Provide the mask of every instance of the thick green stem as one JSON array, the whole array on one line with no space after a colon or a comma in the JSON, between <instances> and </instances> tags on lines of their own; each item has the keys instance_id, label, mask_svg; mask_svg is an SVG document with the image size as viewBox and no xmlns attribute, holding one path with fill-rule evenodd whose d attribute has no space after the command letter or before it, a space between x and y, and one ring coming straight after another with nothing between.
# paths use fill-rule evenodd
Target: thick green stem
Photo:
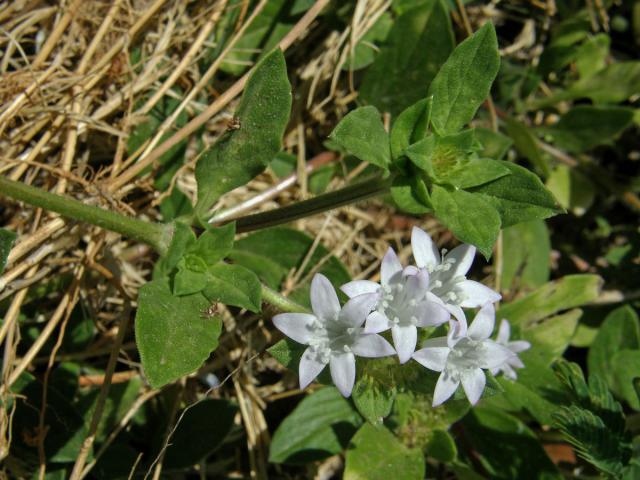
<instances>
[{"instance_id":1,"label":"thick green stem","mask_svg":"<svg viewBox=\"0 0 640 480\"><path fill-rule=\"evenodd\" d=\"M378 176L369 180L354 184L338 190L317 196L313 198L284 207L261 213L242 217L236 220L236 229L238 233L251 231L274 226L313 215L374 196L378 195L387 191L391 185L391 178L383 179Z\"/></svg>"},{"instance_id":2,"label":"thick green stem","mask_svg":"<svg viewBox=\"0 0 640 480\"><path fill-rule=\"evenodd\" d=\"M148 244L157 250L161 254L165 253L171 240L173 227L169 224L152 223L125 216L114 212L97 207L88 205L66 196L57 195L25 184L0 177L0 194L24 202L28 204L58 213L62 216L81 221L113 231Z\"/></svg>"},{"instance_id":3,"label":"thick green stem","mask_svg":"<svg viewBox=\"0 0 640 480\"><path fill-rule=\"evenodd\" d=\"M274 306L283 312L300 313L307 313L310 311L303 306L293 301L272 289L263 284L262 285L262 300Z\"/></svg>"}]
</instances>

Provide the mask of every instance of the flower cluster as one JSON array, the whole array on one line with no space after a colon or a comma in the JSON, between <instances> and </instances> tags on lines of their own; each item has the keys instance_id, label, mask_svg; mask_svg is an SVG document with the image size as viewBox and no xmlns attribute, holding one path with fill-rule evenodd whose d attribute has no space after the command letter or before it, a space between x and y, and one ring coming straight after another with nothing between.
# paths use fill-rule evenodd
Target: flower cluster
<instances>
[{"instance_id":1,"label":"flower cluster","mask_svg":"<svg viewBox=\"0 0 640 480\"><path fill-rule=\"evenodd\" d=\"M380 283L366 280L351 281L340 288L350 299L341 307L335 290L327 278L318 273L312 280L310 296L313 314L287 313L276 315L273 320L277 328L292 339L308 346L301 359L299 367L300 387L305 388L329 364L333 382L344 396L350 396L355 380L355 356L374 358L397 355L401 365L413 359L425 367L440 373L433 397L433 406L439 405L451 397L461 384L468 399L474 405L481 396L486 382L485 369L495 374L502 372L507 378L516 379L515 369L524 366L516 354L530 348L530 343L523 341L509 341L510 329L508 321L502 320L496 341L490 339L495 323L494 303L500 299L500 295L482 284L466 278L476 252L475 247L466 244L441 254L427 233L414 226L411 240L415 264L403 267L394 250L390 247L381 262ZM450 328L446 337L430 338L416 351L419 328L439 326L448 322ZM472 324L468 326L463 308L480 308ZM380 334L390 330L393 346Z\"/></svg>"}]
</instances>

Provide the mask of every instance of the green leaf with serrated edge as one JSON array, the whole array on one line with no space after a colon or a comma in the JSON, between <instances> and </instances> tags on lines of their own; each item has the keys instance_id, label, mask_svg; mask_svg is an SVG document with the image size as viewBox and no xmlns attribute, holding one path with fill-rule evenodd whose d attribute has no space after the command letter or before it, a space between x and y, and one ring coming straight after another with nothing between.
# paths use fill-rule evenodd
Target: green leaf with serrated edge
<instances>
[{"instance_id":1,"label":"green leaf with serrated edge","mask_svg":"<svg viewBox=\"0 0 640 480\"><path fill-rule=\"evenodd\" d=\"M423 479L425 474L425 466L423 454L420 450L407 448L384 426L375 426L365 422L352 439L346 454L344 480L385 480L391 478L401 480Z\"/></svg>"},{"instance_id":2,"label":"green leaf with serrated edge","mask_svg":"<svg viewBox=\"0 0 640 480\"><path fill-rule=\"evenodd\" d=\"M432 98L430 97L421 100L404 110L398 117L393 124L390 135L390 140L391 154L394 161L398 159L410 145L419 141L427 134L431 108Z\"/></svg>"},{"instance_id":3,"label":"green leaf with serrated edge","mask_svg":"<svg viewBox=\"0 0 640 480\"><path fill-rule=\"evenodd\" d=\"M9 253L15 241L16 237L15 232L0 228L0 274L4 271Z\"/></svg>"},{"instance_id":4,"label":"green leaf with serrated edge","mask_svg":"<svg viewBox=\"0 0 640 480\"><path fill-rule=\"evenodd\" d=\"M576 275L568 275L556 281L550 282L523 298L502 306L496 313L496 318L507 318L512 325L517 325L524 329L547 317L566 310L587 304L593 301L599 296L602 284L602 278L597 275L587 274L578 274Z\"/></svg>"},{"instance_id":5,"label":"green leaf with serrated edge","mask_svg":"<svg viewBox=\"0 0 640 480\"><path fill-rule=\"evenodd\" d=\"M198 186L198 199L195 212L202 218L222 194L246 183L264 170L280 150L282 138L289 118L292 100L284 56L281 50L276 49L258 63L248 79L236 116L239 122L239 128L226 131L217 142L201 156L196 166L196 178Z\"/></svg>"},{"instance_id":6,"label":"green leaf with serrated edge","mask_svg":"<svg viewBox=\"0 0 640 480\"><path fill-rule=\"evenodd\" d=\"M167 469L183 469L193 466L217 449L223 442L234 426L234 419L239 407L230 401L222 399L204 399L192 405L177 415L180 421L176 426L176 430L172 434L170 443L163 458L163 467Z\"/></svg>"},{"instance_id":7,"label":"green leaf with serrated edge","mask_svg":"<svg viewBox=\"0 0 640 480\"><path fill-rule=\"evenodd\" d=\"M433 104L431 122L435 131L441 135L455 133L472 120L478 108L487 97L500 65L497 40L494 27L488 21L484 26L457 46L440 70L429 87L429 95L433 95Z\"/></svg>"},{"instance_id":8,"label":"green leaf with serrated edge","mask_svg":"<svg viewBox=\"0 0 640 480\"><path fill-rule=\"evenodd\" d=\"M614 374L613 358L616 352L624 350L640 350L640 324L637 313L631 306L626 305L616 309L609 313L600 327L588 353L587 362L589 372L599 376L606 381L613 388L616 384Z\"/></svg>"},{"instance_id":9,"label":"green leaf with serrated edge","mask_svg":"<svg viewBox=\"0 0 640 480\"><path fill-rule=\"evenodd\" d=\"M349 153L364 161L366 161L387 170L391 160L389 137L384 128L379 111L372 106L355 109L345 116L328 137L336 142Z\"/></svg>"},{"instance_id":10,"label":"green leaf with serrated edge","mask_svg":"<svg viewBox=\"0 0 640 480\"><path fill-rule=\"evenodd\" d=\"M504 290L514 292L536 288L541 286L549 280L550 270L551 247L548 230L543 220L536 220L529 222L525 222L503 229L503 251L510 253L504 256L501 277L501 285Z\"/></svg>"},{"instance_id":11,"label":"green leaf with serrated edge","mask_svg":"<svg viewBox=\"0 0 640 480\"><path fill-rule=\"evenodd\" d=\"M523 124L511 117L507 117L506 122L506 131L513 141L515 148L520 155L529 160L534 167L544 176L548 177L551 171L548 160L542 154L538 145L538 141L531 130Z\"/></svg>"},{"instance_id":12,"label":"green leaf with serrated edge","mask_svg":"<svg viewBox=\"0 0 640 480\"><path fill-rule=\"evenodd\" d=\"M476 246L481 253L487 258L491 256L492 250L500 230L500 217L497 210L481 196L472 194L463 190L449 191L435 184L432 191L432 200L436 216L446 227L450 229L459 240Z\"/></svg>"},{"instance_id":13,"label":"green leaf with serrated edge","mask_svg":"<svg viewBox=\"0 0 640 480\"><path fill-rule=\"evenodd\" d=\"M325 387L304 398L276 429L270 446L269 461L275 463L298 464L302 465L312 461L323 459L342 452L347 446L350 439L362 423L362 419L345 398L333 387Z\"/></svg>"},{"instance_id":14,"label":"green leaf with serrated edge","mask_svg":"<svg viewBox=\"0 0 640 480\"><path fill-rule=\"evenodd\" d=\"M390 388L377 380L375 376L366 373L366 363L365 365L365 371L358 376L352 392L352 398L355 405L360 413L366 420L375 425L381 425L384 418L390 414L395 396L396 392L394 387Z\"/></svg>"},{"instance_id":15,"label":"green leaf with serrated edge","mask_svg":"<svg viewBox=\"0 0 640 480\"><path fill-rule=\"evenodd\" d=\"M196 255L203 259L207 265L212 266L227 256L233 247L233 243L235 235L235 222L219 227L210 227L200 235L195 243L187 251L192 254Z\"/></svg>"},{"instance_id":16,"label":"green leaf with serrated edge","mask_svg":"<svg viewBox=\"0 0 640 480\"><path fill-rule=\"evenodd\" d=\"M170 275L172 271L176 268L180 260L189 247L196 243L196 237L191 227L181 222L177 221L173 223L173 233L167 253L161 257L154 267L154 278L157 278Z\"/></svg>"},{"instance_id":17,"label":"green leaf with serrated edge","mask_svg":"<svg viewBox=\"0 0 640 480\"><path fill-rule=\"evenodd\" d=\"M395 116L414 103L425 97L428 86L453 49L455 42L448 9L442 0L427 0L404 12L394 20L394 24L379 54L364 75L359 91L363 100Z\"/></svg>"},{"instance_id":18,"label":"green leaf with serrated edge","mask_svg":"<svg viewBox=\"0 0 640 480\"><path fill-rule=\"evenodd\" d=\"M511 163L502 161L501 163L510 170L511 174L480 186L471 188L469 192L482 195L478 196L487 201L499 212L503 228L522 222L538 219L544 219L563 212L553 195L546 189L538 177L527 169Z\"/></svg>"},{"instance_id":19,"label":"green leaf with serrated edge","mask_svg":"<svg viewBox=\"0 0 640 480\"><path fill-rule=\"evenodd\" d=\"M221 318L204 316L202 312L210 306L210 301L200 293L180 297L172 295L168 279L160 278L147 283L140 289L135 324L136 343L139 351L145 375L152 387L158 388L198 369L217 346L222 325Z\"/></svg>"},{"instance_id":20,"label":"green leaf with serrated edge","mask_svg":"<svg viewBox=\"0 0 640 480\"><path fill-rule=\"evenodd\" d=\"M207 284L203 291L204 296L212 302L220 302L226 304L248 309L253 312L259 312L261 309L261 286L258 278L255 273L250 270L239 265L235 265L222 263L218 263L207 270Z\"/></svg>"},{"instance_id":21,"label":"green leaf with serrated edge","mask_svg":"<svg viewBox=\"0 0 640 480\"><path fill-rule=\"evenodd\" d=\"M482 149L479 153L480 157L498 160L502 159L514 142L509 137L501 133L485 128L475 128L475 137L482 145Z\"/></svg>"},{"instance_id":22,"label":"green leaf with serrated edge","mask_svg":"<svg viewBox=\"0 0 640 480\"><path fill-rule=\"evenodd\" d=\"M423 180L416 175L410 177L408 176L399 175L394 178L390 191L392 198L399 209L405 212L413 214L424 214L432 211L430 199L428 203L424 201L428 198L420 194L420 191L429 193L428 192Z\"/></svg>"},{"instance_id":23,"label":"green leaf with serrated edge","mask_svg":"<svg viewBox=\"0 0 640 480\"><path fill-rule=\"evenodd\" d=\"M551 136L550 141L561 149L571 152L583 152L596 146L609 143L633 123L634 109L626 107L579 105L574 107L561 117L559 121L552 126L539 128L540 133Z\"/></svg>"},{"instance_id":24,"label":"green leaf with serrated edge","mask_svg":"<svg viewBox=\"0 0 640 480\"><path fill-rule=\"evenodd\" d=\"M640 402L637 397L633 382L635 378L640 378L640 350L635 350L625 349L615 353L611 359L613 383L612 389L618 396L622 398L635 410L640 410Z\"/></svg>"},{"instance_id":25,"label":"green leaf with serrated edge","mask_svg":"<svg viewBox=\"0 0 640 480\"><path fill-rule=\"evenodd\" d=\"M551 461L533 431L515 417L496 409L485 407L476 407L471 412L462 422L465 433L481 464L491 478L510 478L515 479L528 478L563 479L562 475ZM500 444L500 448L495 447Z\"/></svg>"}]
</instances>

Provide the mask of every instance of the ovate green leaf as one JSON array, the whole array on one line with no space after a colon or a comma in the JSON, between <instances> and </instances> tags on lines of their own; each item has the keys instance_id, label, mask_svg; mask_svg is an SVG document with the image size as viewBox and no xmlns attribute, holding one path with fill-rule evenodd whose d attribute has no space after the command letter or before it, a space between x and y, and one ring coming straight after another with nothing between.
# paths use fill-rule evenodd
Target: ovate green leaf
<instances>
[{"instance_id":1,"label":"ovate green leaf","mask_svg":"<svg viewBox=\"0 0 640 480\"><path fill-rule=\"evenodd\" d=\"M140 355L144 372L149 382L154 388L158 388L198 369L217 346L222 324L220 318L204 316L202 312L209 307L210 303L201 293L180 297L172 295L168 279L156 279L146 284L140 289L135 324L136 342Z\"/></svg>"},{"instance_id":2,"label":"ovate green leaf","mask_svg":"<svg viewBox=\"0 0 640 480\"><path fill-rule=\"evenodd\" d=\"M431 110L432 98L427 98L421 100L404 110L398 117L393 124L391 131L390 138L391 153L394 160L398 159L410 145L421 140L427 133Z\"/></svg>"},{"instance_id":3,"label":"ovate green leaf","mask_svg":"<svg viewBox=\"0 0 640 480\"><path fill-rule=\"evenodd\" d=\"M503 251L505 252L502 271L502 289L509 291L518 291L522 289L530 289L542 286L549 279L551 247L548 230L543 220L536 220L529 222L525 222L503 229Z\"/></svg>"},{"instance_id":4,"label":"ovate green leaf","mask_svg":"<svg viewBox=\"0 0 640 480\"><path fill-rule=\"evenodd\" d=\"M204 296L212 302L220 302L229 305L237 306L255 312L261 311L261 286L258 278L255 273L250 270L239 265L235 265L223 263L219 263L207 269L207 284L203 291Z\"/></svg>"},{"instance_id":5,"label":"ovate green leaf","mask_svg":"<svg viewBox=\"0 0 640 480\"><path fill-rule=\"evenodd\" d=\"M388 134L385 130L378 110L372 106L355 109L344 117L331 133L330 138L336 142L347 151L361 160L369 162L384 169L388 168L391 158Z\"/></svg>"},{"instance_id":6,"label":"ovate green leaf","mask_svg":"<svg viewBox=\"0 0 640 480\"><path fill-rule=\"evenodd\" d=\"M429 88L429 95L433 95L432 124L435 131L442 135L454 133L458 131L472 120L477 110L488 95L492 84L497 74L500 63L497 40L494 27L489 21L470 37L461 43L453 52L437 74Z\"/></svg>"},{"instance_id":7,"label":"ovate green leaf","mask_svg":"<svg viewBox=\"0 0 640 480\"><path fill-rule=\"evenodd\" d=\"M288 120L291 107L291 94L284 57L282 50L276 49L258 63L248 80L236 116L239 122L239 128L227 131L209 150L205 152L196 165L196 178L198 186L198 199L195 212L202 217L221 195L244 184L263 171L280 149L283 134Z\"/></svg>"}]
</instances>

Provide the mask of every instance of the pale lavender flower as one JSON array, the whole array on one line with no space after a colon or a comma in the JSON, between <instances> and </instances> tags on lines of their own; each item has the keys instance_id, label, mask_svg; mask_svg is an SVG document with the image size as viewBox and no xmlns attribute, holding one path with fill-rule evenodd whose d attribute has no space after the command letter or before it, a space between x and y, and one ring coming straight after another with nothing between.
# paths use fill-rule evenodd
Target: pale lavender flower
<instances>
[{"instance_id":1,"label":"pale lavender flower","mask_svg":"<svg viewBox=\"0 0 640 480\"><path fill-rule=\"evenodd\" d=\"M460 245L447 254L445 250L441 256L436 246L427 233L419 228L413 227L411 240L413 252L417 267L427 269L430 275L429 291L440 298L449 312L461 322L466 322L462 308L474 308L500 300L501 295L478 282L466 279L466 275L472 264L476 251L474 246L467 244Z\"/></svg>"},{"instance_id":2,"label":"pale lavender flower","mask_svg":"<svg viewBox=\"0 0 640 480\"><path fill-rule=\"evenodd\" d=\"M413 353L413 358L426 368L436 371L441 372L436 385L433 397L433 407L441 404L452 396L461 383L465 393L471 404L476 404L481 396L486 384L486 377L483 369L493 369L503 364L515 354L503 345L489 339L495 324L495 311L493 305L488 303L479 311L471 325L466 329L466 323L451 321L449 333L447 337L429 339L423 344L423 348Z\"/></svg>"},{"instance_id":3,"label":"pale lavender flower","mask_svg":"<svg viewBox=\"0 0 640 480\"><path fill-rule=\"evenodd\" d=\"M352 299L374 295L376 299L374 310L368 317L365 328L365 333L378 333L391 329L394 345L401 363L407 362L415 350L417 339L417 327L436 326L446 322L450 316L441 301L428 291L429 277L428 271L411 266L403 268L393 249L389 248L382 261L381 270L381 285L375 282L363 280L349 282L340 288Z\"/></svg>"},{"instance_id":4,"label":"pale lavender flower","mask_svg":"<svg viewBox=\"0 0 640 480\"><path fill-rule=\"evenodd\" d=\"M506 319L502 319L499 328L496 340L497 343L504 346L514 353L514 355L506 360L503 364L491 369L491 374L496 375L501 372L502 372L505 377L515 381L517 378L516 368L524 368L524 364L518 356L517 354L531 348L531 344L527 341L521 340L509 341L511 332L509 323Z\"/></svg>"},{"instance_id":5,"label":"pale lavender flower","mask_svg":"<svg viewBox=\"0 0 640 480\"><path fill-rule=\"evenodd\" d=\"M363 323L378 299L375 295L362 295L349 301L341 308L336 292L327 278L320 274L315 274L311 284L310 296L313 314L299 313L285 313L274 316L273 321L277 328L295 341L309 346L302 356L299 366L299 374L300 388L306 388L329 363L332 380L344 397L350 396L355 380L355 355L373 358L395 354L393 347L382 336L364 332Z\"/></svg>"}]
</instances>

